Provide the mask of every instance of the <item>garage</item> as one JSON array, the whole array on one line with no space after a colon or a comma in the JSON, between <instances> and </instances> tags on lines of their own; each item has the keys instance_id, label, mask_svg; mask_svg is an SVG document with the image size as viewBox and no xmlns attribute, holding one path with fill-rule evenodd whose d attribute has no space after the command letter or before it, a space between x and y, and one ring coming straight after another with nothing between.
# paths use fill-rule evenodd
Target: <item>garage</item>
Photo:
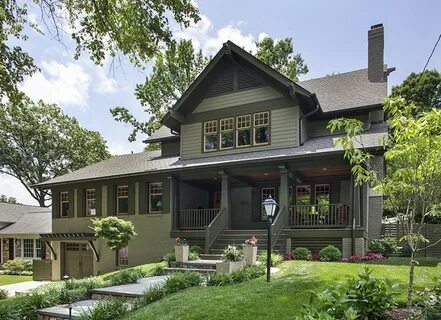
<instances>
[{"instance_id":1,"label":"garage","mask_svg":"<svg viewBox=\"0 0 441 320\"><path fill-rule=\"evenodd\" d=\"M72 278L82 278L94 275L93 274L93 251L87 243L67 242L64 245L64 274Z\"/></svg>"}]
</instances>

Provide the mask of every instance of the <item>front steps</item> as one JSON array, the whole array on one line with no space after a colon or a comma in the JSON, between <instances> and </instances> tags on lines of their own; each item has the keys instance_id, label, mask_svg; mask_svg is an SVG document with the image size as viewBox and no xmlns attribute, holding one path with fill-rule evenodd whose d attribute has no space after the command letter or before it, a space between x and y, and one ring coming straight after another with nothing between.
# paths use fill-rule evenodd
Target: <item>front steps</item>
<instances>
[{"instance_id":1,"label":"front steps","mask_svg":"<svg viewBox=\"0 0 441 320\"><path fill-rule=\"evenodd\" d=\"M185 262L173 262L170 267L165 269L166 273L181 272L186 272L191 271L205 274L217 271L216 270L216 263L221 262L222 257L218 255L209 255L201 255L201 258L210 258L208 259L203 259Z\"/></svg>"},{"instance_id":2,"label":"front steps","mask_svg":"<svg viewBox=\"0 0 441 320\"><path fill-rule=\"evenodd\" d=\"M226 229L220 234L213 244L210 249L210 254L216 254L221 255L224 249L229 245L235 245L240 247L247 240L254 236L257 238L257 242L258 250L261 251L267 250L267 229L241 230L236 230ZM275 246L274 251L281 253L285 253L286 241L287 235L282 233L278 238Z\"/></svg>"}]
</instances>

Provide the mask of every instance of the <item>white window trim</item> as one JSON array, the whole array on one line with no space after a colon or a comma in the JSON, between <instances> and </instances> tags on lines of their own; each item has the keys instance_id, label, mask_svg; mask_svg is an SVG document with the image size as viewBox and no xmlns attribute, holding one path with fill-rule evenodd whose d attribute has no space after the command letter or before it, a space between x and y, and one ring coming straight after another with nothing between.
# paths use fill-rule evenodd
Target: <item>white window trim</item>
<instances>
[{"instance_id":1,"label":"white window trim","mask_svg":"<svg viewBox=\"0 0 441 320\"><path fill-rule=\"evenodd\" d=\"M234 125L235 121L234 117L227 117L229 118L224 118L220 119L219 124L219 133L220 131L219 138L219 143L218 143L220 151L221 150L226 150L233 149L235 145L234 131L235 131ZM231 147L227 147L223 148L222 145L222 134L225 133L232 133L233 135L233 144ZM228 120L232 121L232 128L230 129L222 129L222 121L225 121L223 120Z\"/></svg>"},{"instance_id":2,"label":"white window trim","mask_svg":"<svg viewBox=\"0 0 441 320\"><path fill-rule=\"evenodd\" d=\"M268 127L268 132L270 129L270 116L269 111L264 111L266 112L262 112L254 113L253 116L253 145L257 146L264 145L268 145L270 140L270 134L269 134L267 142L259 143L257 143L255 139L256 137L256 129L259 128L264 127ZM268 122L266 124L262 124L256 125L256 117L263 114L267 114L268 115L267 120L268 118Z\"/></svg>"},{"instance_id":3,"label":"white window trim","mask_svg":"<svg viewBox=\"0 0 441 320\"><path fill-rule=\"evenodd\" d=\"M308 188L309 186L309 205L311 205L313 204L312 197L313 197L312 190L312 186L308 184L303 184L305 185L297 185L295 191L295 205L299 205L298 202L298 192L299 188Z\"/></svg>"},{"instance_id":4,"label":"white window trim","mask_svg":"<svg viewBox=\"0 0 441 320\"><path fill-rule=\"evenodd\" d=\"M65 215L63 215L63 204L65 203L69 204L69 192L67 191L64 191L60 192L60 217L68 217L68 213ZM63 195L67 195L67 200L63 200Z\"/></svg>"},{"instance_id":5,"label":"white window trim","mask_svg":"<svg viewBox=\"0 0 441 320\"><path fill-rule=\"evenodd\" d=\"M85 198L86 212L86 216L96 216L96 195L97 191L96 188L85 189ZM93 202L91 201L95 202L95 206L94 211L95 209L95 214L90 214L89 211L89 202ZM95 195L94 198L88 198L88 192L90 192L93 191Z\"/></svg>"},{"instance_id":6,"label":"white window trim","mask_svg":"<svg viewBox=\"0 0 441 320\"><path fill-rule=\"evenodd\" d=\"M244 148L251 147L252 145L253 140L251 137L251 136L253 133L252 127L252 123L253 119L252 114L246 114L242 115L236 116L236 148ZM250 144L246 145L239 145L239 136L238 132L241 130L249 130L250 132ZM250 125L248 126L239 128L239 118L242 117L249 117L250 119Z\"/></svg>"},{"instance_id":7,"label":"white window trim","mask_svg":"<svg viewBox=\"0 0 441 320\"><path fill-rule=\"evenodd\" d=\"M219 149L219 127L218 120L211 120L203 122L203 146L204 152L211 152L218 151ZM206 139L207 135L216 135L217 139L217 148L207 150L206 147ZM210 123L215 123L216 129L216 131L207 133L206 130L206 125Z\"/></svg>"},{"instance_id":8,"label":"white window trim","mask_svg":"<svg viewBox=\"0 0 441 320\"><path fill-rule=\"evenodd\" d=\"M118 263L118 267L124 267L124 268L129 266L129 249L127 245L126 247L122 248L117 251ZM120 251L124 249L126 249L127 247L127 258L123 260L127 260L127 264L123 265L121 263Z\"/></svg>"},{"instance_id":9,"label":"white window trim","mask_svg":"<svg viewBox=\"0 0 441 320\"><path fill-rule=\"evenodd\" d=\"M326 186L328 189L329 205L331 202L331 186L328 182L327 184L318 184L314 185L314 204L317 204L317 198L318 200L317 193L317 187L319 187Z\"/></svg>"},{"instance_id":10,"label":"white window trim","mask_svg":"<svg viewBox=\"0 0 441 320\"><path fill-rule=\"evenodd\" d=\"M162 182L151 182L153 183L149 183L149 204L149 213L162 213L163 211L164 210L154 211L152 209L152 196L156 195L161 195L161 201L163 204L163 187ZM151 186L154 185L160 185L161 187L161 193L152 193L151 190Z\"/></svg>"},{"instance_id":11,"label":"white window trim","mask_svg":"<svg viewBox=\"0 0 441 320\"><path fill-rule=\"evenodd\" d=\"M118 185L116 189L116 213L119 215L125 215L129 213L127 212L119 212L119 199L128 199L128 185ZM119 196L118 193L118 189L120 188L127 188L127 196Z\"/></svg>"}]
</instances>

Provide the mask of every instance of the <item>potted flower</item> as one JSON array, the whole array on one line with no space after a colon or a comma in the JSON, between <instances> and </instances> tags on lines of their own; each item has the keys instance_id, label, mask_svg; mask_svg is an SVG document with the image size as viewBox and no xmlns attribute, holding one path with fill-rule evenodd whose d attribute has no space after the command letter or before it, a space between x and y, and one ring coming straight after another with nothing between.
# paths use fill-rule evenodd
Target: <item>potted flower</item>
<instances>
[{"instance_id":1,"label":"potted flower","mask_svg":"<svg viewBox=\"0 0 441 320\"><path fill-rule=\"evenodd\" d=\"M243 253L246 265L249 266L256 265L257 261L257 238L253 235L250 239L246 240L244 244L243 245Z\"/></svg>"},{"instance_id":2,"label":"potted flower","mask_svg":"<svg viewBox=\"0 0 441 320\"><path fill-rule=\"evenodd\" d=\"M224 249L223 254L223 261L221 262L216 263L216 271L220 273L229 273L242 269L244 266L244 262L243 258L242 253L236 246L229 245Z\"/></svg>"},{"instance_id":3,"label":"potted flower","mask_svg":"<svg viewBox=\"0 0 441 320\"><path fill-rule=\"evenodd\" d=\"M178 237L176 239L175 250L175 254L176 262L187 262L188 260L189 251L189 247L187 242L186 239L185 239Z\"/></svg>"}]
</instances>

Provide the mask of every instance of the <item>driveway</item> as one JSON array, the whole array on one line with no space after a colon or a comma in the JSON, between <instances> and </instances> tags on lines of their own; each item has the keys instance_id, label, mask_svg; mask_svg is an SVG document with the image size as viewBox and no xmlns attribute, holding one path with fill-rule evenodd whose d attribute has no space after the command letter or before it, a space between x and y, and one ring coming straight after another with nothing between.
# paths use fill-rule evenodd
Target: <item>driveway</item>
<instances>
[{"instance_id":1,"label":"driveway","mask_svg":"<svg viewBox=\"0 0 441 320\"><path fill-rule=\"evenodd\" d=\"M0 289L6 290L8 292L8 296L13 297L17 293L26 293L30 290L34 289L48 283L51 283L48 281L24 281L26 282L22 282L8 285L0 286Z\"/></svg>"}]
</instances>

